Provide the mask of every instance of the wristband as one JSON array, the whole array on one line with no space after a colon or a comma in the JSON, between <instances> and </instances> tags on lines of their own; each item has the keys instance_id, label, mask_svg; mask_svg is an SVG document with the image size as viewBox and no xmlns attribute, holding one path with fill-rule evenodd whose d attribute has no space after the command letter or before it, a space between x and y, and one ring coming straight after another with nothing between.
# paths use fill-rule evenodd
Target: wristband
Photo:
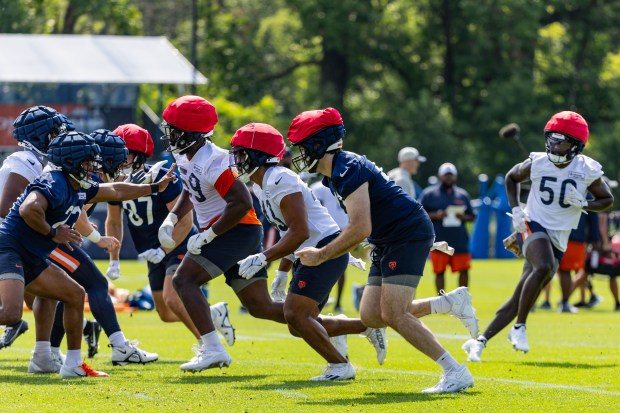
<instances>
[{"instance_id":1,"label":"wristband","mask_svg":"<svg viewBox=\"0 0 620 413\"><path fill-rule=\"evenodd\" d=\"M49 232L45 236L49 238L52 239L56 236L57 231L56 228L52 227L51 227Z\"/></svg>"},{"instance_id":2,"label":"wristband","mask_svg":"<svg viewBox=\"0 0 620 413\"><path fill-rule=\"evenodd\" d=\"M151 194L158 193L159 191L159 185L158 183L154 183L149 185L151 189Z\"/></svg>"},{"instance_id":3,"label":"wristband","mask_svg":"<svg viewBox=\"0 0 620 413\"><path fill-rule=\"evenodd\" d=\"M165 220L166 221L172 222L173 226L177 224L178 222L178 217L175 213L171 212L170 211Z\"/></svg>"},{"instance_id":4,"label":"wristband","mask_svg":"<svg viewBox=\"0 0 620 413\"><path fill-rule=\"evenodd\" d=\"M216 234L212 228L213 227L209 227L205 232L207 237L207 242L211 242L214 238L216 238L218 234Z\"/></svg>"},{"instance_id":5,"label":"wristband","mask_svg":"<svg viewBox=\"0 0 620 413\"><path fill-rule=\"evenodd\" d=\"M101 235L95 228L86 238L93 243L98 243L101 239Z\"/></svg>"}]
</instances>

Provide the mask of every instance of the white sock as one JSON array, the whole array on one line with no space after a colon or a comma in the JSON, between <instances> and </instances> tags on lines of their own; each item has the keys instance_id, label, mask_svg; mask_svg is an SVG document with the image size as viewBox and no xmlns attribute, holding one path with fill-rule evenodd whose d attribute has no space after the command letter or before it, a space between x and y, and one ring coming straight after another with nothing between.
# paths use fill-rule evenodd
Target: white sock
<instances>
[{"instance_id":1,"label":"white sock","mask_svg":"<svg viewBox=\"0 0 620 413\"><path fill-rule=\"evenodd\" d=\"M433 314L444 314L449 312L452 306L452 305L446 296L442 295L441 296L430 298L431 312Z\"/></svg>"},{"instance_id":2,"label":"white sock","mask_svg":"<svg viewBox=\"0 0 620 413\"><path fill-rule=\"evenodd\" d=\"M485 336L481 335L477 338L478 339L476 340L482 342L486 347L486 344L488 340Z\"/></svg>"},{"instance_id":3,"label":"white sock","mask_svg":"<svg viewBox=\"0 0 620 413\"><path fill-rule=\"evenodd\" d=\"M210 351L225 351L220 341L216 331L215 330L202 336L201 337L202 342L206 349Z\"/></svg>"},{"instance_id":4,"label":"white sock","mask_svg":"<svg viewBox=\"0 0 620 413\"><path fill-rule=\"evenodd\" d=\"M65 363L64 365L68 368L72 368L77 367L82 365L82 361L81 350L77 349L79 350L67 350L66 359L65 358Z\"/></svg>"},{"instance_id":5,"label":"white sock","mask_svg":"<svg viewBox=\"0 0 620 413\"><path fill-rule=\"evenodd\" d=\"M60 353L60 347L51 347L51 352L56 355L59 355Z\"/></svg>"},{"instance_id":6,"label":"white sock","mask_svg":"<svg viewBox=\"0 0 620 413\"><path fill-rule=\"evenodd\" d=\"M87 318L84 318L83 321L83 330L86 326L88 321Z\"/></svg>"},{"instance_id":7,"label":"white sock","mask_svg":"<svg viewBox=\"0 0 620 413\"><path fill-rule=\"evenodd\" d=\"M525 329L526 324L524 323L516 323L514 326L515 329L521 329L519 328L524 327Z\"/></svg>"},{"instance_id":8,"label":"white sock","mask_svg":"<svg viewBox=\"0 0 620 413\"><path fill-rule=\"evenodd\" d=\"M34 353L37 355L43 355L51 352L51 345L50 341L37 341L35 342Z\"/></svg>"},{"instance_id":9,"label":"white sock","mask_svg":"<svg viewBox=\"0 0 620 413\"><path fill-rule=\"evenodd\" d=\"M453 369L457 369L461 366L460 365L450 354L450 353L446 351L443 355L439 357L436 361L442 368L442 369L446 372Z\"/></svg>"},{"instance_id":10,"label":"white sock","mask_svg":"<svg viewBox=\"0 0 620 413\"><path fill-rule=\"evenodd\" d=\"M126 339L122 331L119 331L114 333L109 336L109 340L113 347L125 347Z\"/></svg>"}]
</instances>

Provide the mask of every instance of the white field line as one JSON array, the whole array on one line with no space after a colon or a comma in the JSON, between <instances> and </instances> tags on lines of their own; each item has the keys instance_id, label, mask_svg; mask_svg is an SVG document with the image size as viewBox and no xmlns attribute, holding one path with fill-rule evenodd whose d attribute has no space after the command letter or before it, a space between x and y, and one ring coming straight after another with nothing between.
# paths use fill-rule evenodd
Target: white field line
<instances>
[{"instance_id":1,"label":"white field line","mask_svg":"<svg viewBox=\"0 0 620 413\"><path fill-rule=\"evenodd\" d=\"M505 379L479 376L474 376L474 379L477 380L518 385L526 387L546 388L599 394L620 397L620 391L611 391L589 387L573 385L566 385L551 383L539 382L524 380ZM357 367L357 371L368 371L374 373L386 373L400 375L407 375L428 376L439 377L439 373L435 373L420 371L411 371L376 368L365 368ZM280 365L304 367L315 367L319 369L325 365L310 363L281 362L269 362L273 365ZM264 365L266 361L240 361L239 364L259 364Z\"/></svg>"}]
</instances>

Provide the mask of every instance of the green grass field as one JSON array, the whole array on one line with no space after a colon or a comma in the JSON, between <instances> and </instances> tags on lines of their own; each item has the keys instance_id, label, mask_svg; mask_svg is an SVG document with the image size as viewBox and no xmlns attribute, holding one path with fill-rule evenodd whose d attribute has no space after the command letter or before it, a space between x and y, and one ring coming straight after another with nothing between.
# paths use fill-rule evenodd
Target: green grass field
<instances>
[{"instance_id":1,"label":"green grass field","mask_svg":"<svg viewBox=\"0 0 620 413\"><path fill-rule=\"evenodd\" d=\"M377 365L372 347L361 337L349 336L349 354L358 371L355 381L318 383L307 380L322 371L325 362L300 339L291 337L284 326L240 314L238 301L220 277L210 287L211 301L228 301L231 311L231 320L237 331L237 343L228 349L234 360L229 368L208 370L198 374L181 373L178 366L193 356L190 349L195 340L179 323L167 324L160 322L155 311L119 315L120 324L127 338L139 340L144 349L159 353L160 361L144 366L112 367L107 339L102 333L100 353L90 362L95 368L109 372L111 378L66 380L56 375L31 375L26 372L34 340L33 313L25 313L32 328L9 348L0 351L0 412L71 411L114 412L127 411L285 412L344 411L443 411L527 412L580 411L620 411L620 313L615 312L605 278L595 279L595 287L605 300L599 307L575 315L538 311L529 318L528 333L531 351L525 355L512 350L503 331L491 341L483 354L483 364L469 364L476 386L465 393L453 395L424 395L419 391L436 383L440 375L439 366L416 351L394 332L388 329L388 355L384 366ZM474 261L470 287L483 329L497 308L510 294L520 272L521 261L489 261ZM466 360L460 345L467 339L467 332L459 321L448 316L434 315L423 319L446 347L460 362ZM134 291L146 285L145 263L123 262L123 276L116 284ZM345 312L352 318L356 315L350 297L350 283L364 281L364 273L349 270L344 301ZM434 295L433 277L428 267L417 297ZM456 277L448 277L448 290L455 288ZM553 299L557 301L559 287L554 279Z\"/></svg>"}]
</instances>

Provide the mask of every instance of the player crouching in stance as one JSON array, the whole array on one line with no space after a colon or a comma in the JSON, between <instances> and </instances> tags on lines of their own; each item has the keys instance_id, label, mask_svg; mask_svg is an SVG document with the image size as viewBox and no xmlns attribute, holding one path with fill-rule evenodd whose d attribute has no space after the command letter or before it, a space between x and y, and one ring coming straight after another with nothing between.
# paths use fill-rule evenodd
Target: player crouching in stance
<instances>
[{"instance_id":1,"label":"player crouching in stance","mask_svg":"<svg viewBox=\"0 0 620 413\"><path fill-rule=\"evenodd\" d=\"M368 241L374 245L372 265L361 303L360 313L362 322L368 327L381 328L387 325L393 328L415 347L440 365L445 372L438 384L422 391L429 393L451 393L465 390L474 384L472 376L464 364L460 365L440 344L435 337L417 318L432 313L453 313L470 328L470 335L477 334L477 323L466 288L435 298L411 302L423 273L425 262L434 241L433 225L422 206L391 181L378 167L363 156L341 150L345 131L342 118L336 109L328 109L302 112L291 123L288 133L288 140L300 149L301 155L293 160L297 169L320 173L325 176L323 181L344 204L351 223L337 236L324 245L304 248L296 253L304 267L319 266L344 254L368 237Z\"/></svg>"},{"instance_id":2,"label":"player crouching in stance","mask_svg":"<svg viewBox=\"0 0 620 413\"><path fill-rule=\"evenodd\" d=\"M122 242L123 236L123 226L122 217L123 211L128 219L128 228L139 256L147 261L149 282L153 295L156 311L163 322L175 322L182 321L199 341L201 337L172 285L172 277L187 252L187 242L190 236L197 234L191 213L179 220L172 235L172 241L168 246L161 245L158 239L159 228L178 199L183 189L181 180L169 184L165 191L148 195L134 200L108 203L108 212L105 225L107 235L112 235ZM148 131L135 124L125 124L117 127L113 133L123 139L122 147L129 154L116 166L123 169L125 175L149 183L156 181L168 173L168 169L162 167L165 160L151 166L145 162L153 155L154 143ZM211 317L216 328L224 337L229 345L233 345L235 340L234 331L228 316L227 303L221 302L211 306ZM119 250L110 253L110 264L106 275L112 279L117 279L120 275ZM113 159L116 147L100 144L102 160ZM102 162L105 173L106 164Z\"/></svg>"},{"instance_id":3,"label":"player crouching in stance","mask_svg":"<svg viewBox=\"0 0 620 413\"><path fill-rule=\"evenodd\" d=\"M512 218L518 244L525 257L522 274L513 294L500 308L482 335L476 339L468 340L462 347L468 355L468 361L480 362L482 352L487 342L504 328L516 317L516 324L509 330L508 339L515 350L527 353L529 349L526 333L526 321L531 309L544 286L551 280L558 267L566 248L571 230L578 226L580 216L585 210L602 211L613 205L613 197L609 188L602 178L603 172L600 163L582 154L588 139L588 126L584 118L576 112L564 111L552 116L544 128L546 152L534 152L524 161L514 166L506 175L506 190L512 210ZM524 210L519 205L520 181L532 180L531 189ZM585 197L588 191L595 197L588 202Z\"/></svg>"},{"instance_id":4,"label":"player crouching in stance","mask_svg":"<svg viewBox=\"0 0 620 413\"><path fill-rule=\"evenodd\" d=\"M243 278L250 279L270 262L285 257L306 246L321 247L340 235L339 227L297 174L286 168L277 166L285 150L284 138L276 129L267 124L251 123L237 130L231 141L236 167L242 177L248 177L254 184L254 192L260 200L261 207L269 220L282 234L282 238L274 245L263 252L249 256L239 262L240 268L239 273ZM362 324L361 320L335 317L318 317L329 296L330 291L348 265L350 255L346 252L315 267L304 266L297 260L293 267L293 278L284 305L284 316L292 333L301 337L329 363L324 373L312 379L316 381L353 379L356 371L348 360L346 348L346 334L363 334L375 342L379 363L383 365L386 349L385 328L371 329ZM332 334L345 339L338 339L339 349L331 342L326 328L327 324Z\"/></svg>"},{"instance_id":5,"label":"player crouching in stance","mask_svg":"<svg viewBox=\"0 0 620 413\"><path fill-rule=\"evenodd\" d=\"M65 303L64 321L67 337L67 356L60 370L61 377L104 376L108 374L93 370L82 361L80 347L85 293L83 289L57 266L49 262L48 258L59 243L70 249L81 244L80 234L72 228L79 216L84 203L91 202L130 199L156 191L163 191L173 178L167 175L160 182L151 185L109 184L98 185L90 179L94 171L99 153L99 148L90 136L77 132L61 133L49 143L48 158L53 170L45 172L27 187L23 195L17 200L0 226L0 299L2 306L0 313L0 322L10 322L20 318L24 293L24 289L35 295L59 300Z\"/></svg>"}]
</instances>

